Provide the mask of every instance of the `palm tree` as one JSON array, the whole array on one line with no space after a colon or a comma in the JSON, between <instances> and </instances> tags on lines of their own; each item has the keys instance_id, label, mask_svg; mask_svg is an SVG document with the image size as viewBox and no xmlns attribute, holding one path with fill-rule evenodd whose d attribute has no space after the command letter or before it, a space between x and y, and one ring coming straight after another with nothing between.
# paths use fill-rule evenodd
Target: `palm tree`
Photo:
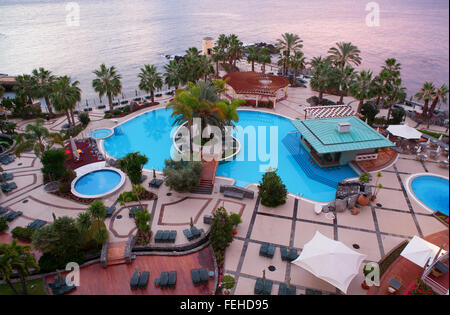
<instances>
[{"instance_id":1,"label":"palm tree","mask_svg":"<svg viewBox=\"0 0 450 315\"><path fill-rule=\"evenodd\" d=\"M304 71L303 70L305 69L306 59L304 56L304 53L300 51L296 51L290 59L288 64L294 71L294 79L293 77L294 82L295 82L297 75L298 70Z\"/></svg>"},{"instance_id":2,"label":"palm tree","mask_svg":"<svg viewBox=\"0 0 450 315\"><path fill-rule=\"evenodd\" d=\"M233 65L235 69L237 61L241 59L244 51L243 43L238 39L237 35L233 34L232 33L229 37L229 45L227 53L228 53L229 60L230 66Z\"/></svg>"},{"instance_id":3,"label":"palm tree","mask_svg":"<svg viewBox=\"0 0 450 315\"><path fill-rule=\"evenodd\" d=\"M359 73L355 74L354 80L350 87L350 94L359 101L358 107L357 109L357 113L360 113L362 107L365 100L371 98L374 94L373 78L372 77L373 73L369 69L369 71L364 70Z\"/></svg>"},{"instance_id":4,"label":"palm tree","mask_svg":"<svg viewBox=\"0 0 450 315\"><path fill-rule=\"evenodd\" d=\"M35 95L39 98L44 98L47 106L47 108L50 114L53 114L52 105L51 107L49 96L52 92L53 83L57 78L51 74L52 72L45 69L41 67L38 69L33 69L32 74L33 78L36 85L35 88L36 92Z\"/></svg>"},{"instance_id":5,"label":"palm tree","mask_svg":"<svg viewBox=\"0 0 450 315\"><path fill-rule=\"evenodd\" d=\"M415 94L415 98L419 100L423 100L424 104L422 113L422 117L425 118L428 116L428 105L431 100L435 97L435 87L433 83L431 82L425 82L421 89Z\"/></svg>"},{"instance_id":6,"label":"palm tree","mask_svg":"<svg viewBox=\"0 0 450 315\"><path fill-rule=\"evenodd\" d=\"M27 295L26 277L31 274L31 269L39 270L39 266L36 262L35 258L31 251L31 246L27 245L23 246L17 245L17 241L13 240L11 244L0 244L0 273L5 281L10 287L15 294L19 294L17 290L10 281L11 275L14 271L18 273L22 286L23 294Z\"/></svg>"},{"instance_id":7,"label":"palm tree","mask_svg":"<svg viewBox=\"0 0 450 315\"><path fill-rule=\"evenodd\" d=\"M139 88L147 93L150 93L151 97L152 103L154 103L154 94L155 90L161 89L163 85L162 75L157 70L156 66L152 65L144 65L144 68L141 68L138 76L140 79Z\"/></svg>"},{"instance_id":8,"label":"palm tree","mask_svg":"<svg viewBox=\"0 0 450 315\"><path fill-rule=\"evenodd\" d=\"M276 46L282 51L287 51L286 55L288 59L291 55L291 52L295 52L303 48L303 42L298 35L290 33L283 33L281 39L277 39L277 43ZM285 76L287 73L287 61L286 59L283 66L284 71L283 72Z\"/></svg>"},{"instance_id":9,"label":"palm tree","mask_svg":"<svg viewBox=\"0 0 450 315\"><path fill-rule=\"evenodd\" d=\"M262 48L260 53L258 62L261 64L262 64L262 72L264 75L265 71L266 64L270 64L271 62L271 57L270 52L268 48Z\"/></svg>"},{"instance_id":10,"label":"palm tree","mask_svg":"<svg viewBox=\"0 0 450 315\"><path fill-rule=\"evenodd\" d=\"M113 65L109 68L106 67L105 64L101 64L99 69L92 72L98 77L92 81L92 85L94 89L99 95L100 99L105 95L107 96L109 103L110 111L113 112L113 98L119 96L122 90L121 75L117 73L116 69Z\"/></svg>"},{"instance_id":11,"label":"palm tree","mask_svg":"<svg viewBox=\"0 0 450 315\"><path fill-rule=\"evenodd\" d=\"M436 89L435 91L435 95L432 102L429 111L427 118L428 126L429 129L429 122L431 118L438 103L441 102L445 104L447 103L447 94L449 93L449 89L447 85L443 84L441 87Z\"/></svg>"},{"instance_id":12,"label":"palm tree","mask_svg":"<svg viewBox=\"0 0 450 315\"><path fill-rule=\"evenodd\" d=\"M44 119L38 118L34 124L27 125L25 129L26 133L20 134L16 137L17 144L13 153L18 157L24 152L28 150L33 149L37 157L41 157L42 153L47 150L51 148L54 144L58 144L63 146L63 139L59 133L50 133L47 128L43 127L44 123Z\"/></svg>"},{"instance_id":13,"label":"palm tree","mask_svg":"<svg viewBox=\"0 0 450 315\"><path fill-rule=\"evenodd\" d=\"M357 66L361 64L361 59L359 55L360 54L360 50L350 42L338 42L335 47L330 48L328 52L330 54L329 58L336 66L342 70L344 69L346 65L351 64Z\"/></svg>"},{"instance_id":14,"label":"palm tree","mask_svg":"<svg viewBox=\"0 0 450 315\"><path fill-rule=\"evenodd\" d=\"M338 104L343 104L344 102L343 103L344 94L347 93L353 81L355 74L355 69L348 65L344 68L345 69L339 70L340 79L339 77L340 87L340 98Z\"/></svg>"},{"instance_id":15,"label":"palm tree","mask_svg":"<svg viewBox=\"0 0 450 315\"><path fill-rule=\"evenodd\" d=\"M211 60L215 63L216 69L216 76L218 79L219 75L219 63L222 61L224 61L225 55L224 51L219 46L215 46L213 49L213 53L211 57Z\"/></svg>"},{"instance_id":16,"label":"palm tree","mask_svg":"<svg viewBox=\"0 0 450 315\"><path fill-rule=\"evenodd\" d=\"M32 104L33 102L33 98L35 95L35 89L36 83L34 78L30 75L24 74L25 75L20 75L16 77L16 82L17 84L13 89L17 96L22 99L25 103Z\"/></svg>"},{"instance_id":17,"label":"palm tree","mask_svg":"<svg viewBox=\"0 0 450 315\"><path fill-rule=\"evenodd\" d=\"M164 76L164 81L168 88L174 87L176 90L180 84L180 67L179 63L175 60L171 60L168 64L164 66L165 71Z\"/></svg>"},{"instance_id":18,"label":"palm tree","mask_svg":"<svg viewBox=\"0 0 450 315\"><path fill-rule=\"evenodd\" d=\"M247 54L248 52L247 61L249 63L251 63L251 71L254 72L255 70L255 66L254 68L255 62L258 62L260 58L261 50L259 47L255 46L251 46L247 48Z\"/></svg>"},{"instance_id":19,"label":"palm tree","mask_svg":"<svg viewBox=\"0 0 450 315\"><path fill-rule=\"evenodd\" d=\"M319 57L314 57L308 62L311 66L313 70L320 66L322 63L327 62L327 59L326 59L321 56L317 56Z\"/></svg>"},{"instance_id":20,"label":"palm tree","mask_svg":"<svg viewBox=\"0 0 450 315\"><path fill-rule=\"evenodd\" d=\"M383 70L387 71L390 76L393 77L398 77L400 76L401 64L396 62L398 61L394 58L390 58L385 60L385 64L382 66L382 70Z\"/></svg>"},{"instance_id":21,"label":"palm tree","mask_svg":"<svg viewBox=\"0 0 450 315\"><path fill-rule=\"evenodd\" d=\"M315 66L313 74L311 79L310 84L313 89L319 92L319 104L323 104L323 94L326 92L336 88L339 86L339 70L333 67L332 67L331 63L327 61L323 61L323 62Z\"/></svg>"},{"instance_id":22,"label":"palm tree","mask_svg":"<svg viewBox=\"0 0 450 315\"><path fill-rule=\"evenodd\" d=\"M390 119L392 106L396 103L404 100L406 96L406 90L402 85L402 79L398 77L396 77L387 83L385 90L385 94L388 105L387 121L389 122Z\"/></svg>"},{"instance_id":23,"label":"palm tree","mask_svg":"<svg viewBox=\"0 0 450 315\"><path fill-rule=\"evenodd\" d=\"M73 112L73 110L76 106L77 102L81 101L81 90L78 86L80 81L71 82L71 78L67 76L63 76L58 78L54 83L52 87L53 91L50 95L50 99L53 105L57 111L64 111L68 119L69 126L75 127L75 122Z\"/></svg>"}]
</instances>

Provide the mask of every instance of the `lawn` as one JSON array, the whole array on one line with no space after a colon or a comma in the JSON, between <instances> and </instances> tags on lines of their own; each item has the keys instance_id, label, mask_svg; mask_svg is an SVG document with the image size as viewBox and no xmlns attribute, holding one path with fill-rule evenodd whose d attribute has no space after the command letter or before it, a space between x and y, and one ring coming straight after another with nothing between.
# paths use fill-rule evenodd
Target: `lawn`
<instances>
[{"instance_id":1,"label":"lawn","mask_svg":"<svg viewBox=\"0 0 450 315\"><path fill-rule=\"evenodd\" d=\"M45 291L44 286L42 279L35 279L37 280L32 280L27 282L27 287L29 296L30 295L46 295ZM14 293L11 289L7 284L0 284L0 295L14 295ZM18 291L20 294L22 291L22 287L20 282L18 282L14 284L15 287Z\"/></svg>"}]
</instances>

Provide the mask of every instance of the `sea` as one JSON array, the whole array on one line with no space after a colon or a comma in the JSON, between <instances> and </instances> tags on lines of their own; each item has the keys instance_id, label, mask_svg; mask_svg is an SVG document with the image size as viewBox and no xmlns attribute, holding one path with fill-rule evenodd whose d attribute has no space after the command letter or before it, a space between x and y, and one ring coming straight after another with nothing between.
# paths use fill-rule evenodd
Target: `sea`
<instances>
[{"instance_id":1,"label":"sea","mask_svg":"<svg viewBox=\"0 0 450 315\"><path fill-rule=\"evenodd\" d=\"M123 97L128 98L143 94L137 89L139 69L145 64L154 64L162 71L167 61L166 55L182 55L186 49L193 46L201 48L202 39L207 36L216 38L221 34L237 34L245 44L260 42L273 43L285 32L298 34L303 41L305 54L308 60L318 55L326 56L329 48L341 41L351 42L360 49L363 61L358 70L369 69L377 74L386 58L396 58L402 65L402 77L409 96L414 95L425 81L432 81L436 86L449 82L449 0L384 0L372 1L350 0L226 0L80 0L76 1L48 0L0 0L0 73L15 75L30 73L34 68L43 67L50 70L56 75L68 75L74 80L78 80L83 93L83 105L87 100L91 106L101 102L92 88L93 72L101 64L114 65L123 78Z\"/></svg>"}]
</instances>

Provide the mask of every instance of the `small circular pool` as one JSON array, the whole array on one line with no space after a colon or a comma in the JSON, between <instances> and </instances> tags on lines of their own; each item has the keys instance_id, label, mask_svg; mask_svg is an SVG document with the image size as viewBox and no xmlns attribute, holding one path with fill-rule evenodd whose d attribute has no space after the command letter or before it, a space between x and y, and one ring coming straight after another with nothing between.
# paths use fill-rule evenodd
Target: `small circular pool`
<instances>
[{"instance_id":1,"label":"small circular pool","mask_svg":"<svg viewBox=\"0 0 450 315\"><path fill-rule=\"evenodd\" d=\"M431 211L439 211L448 215L449 213L449 182L448 178L440 177L442 176L417 174L412 176L407 180L409 181L408 185L414 198L420 203Z\"/></svg>"},{"instance_id":2,"label":"small circular pool","mask_svg":"<svg viewBox=\"0 0 450 315\"><path fill-rule=\"evenodd\" d=\"M120 188L124 181L124 176L117 171L103 169L90 172L75 179L72 185L72 192L77 196L83 198L99 198L107 195L115 191Z\"/></svg>"},{"instance_id":3,"label":"small circular pool","mask_svg":"<svg viewBox=\"0 0 450 315\"><path fill-rule=\"evenodd\" d=\"M104 129L97 129L92 131L90 135L92 138L97 139L104 139L112 135L113 133L114 132L110 129L102 128Z\"/></svg>"}]
</instances>

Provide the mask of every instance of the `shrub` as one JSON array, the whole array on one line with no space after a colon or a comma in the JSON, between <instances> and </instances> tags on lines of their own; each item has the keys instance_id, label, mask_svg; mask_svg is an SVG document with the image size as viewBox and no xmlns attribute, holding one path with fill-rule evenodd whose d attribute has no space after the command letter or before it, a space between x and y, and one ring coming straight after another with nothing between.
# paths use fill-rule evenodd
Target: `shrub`
<instances>
[{"instance_id":1,"label":"shrub","mask_svg":"<svg viewBox=\"0 0 450 315\"><path fill-rule=\"evenodd\" d=\"M214 212L213 219L209 236L209 239L214 251L226 249L233 240L233 234L234 226L232 221L226 211L224 207L220 207Z\"/></svg>"},{"instance_id":2,"label":"shrub","mask_svg":"<svg viewBox=\"0 0 450 315\"><path fill-rule=\"evenodd\" d=\"M88 125L89 121L90 123L90 118L88 113L86 112L82 112L78 114L78 118L82 125L84 126Z\"/></svg>"},{"instance_id":3,"label":"shrub","mask_svg":"<svg viewBox=\"0 0 450 315\"><path fill-rule=\"evenodd\" d=\"M106 217L107 211L106 207L100 199L96 199L98 200L94 200L90 205L88 209L88 213L90 214L92 218L99 220L103 219Z\"/></svg>"},{"instance_id":4,"label":"shrub","mask_svg":"<svg viewBox=\"0 0 450 315\"><path fill-rule=\"evenodd\" d=\"M49 253L44 253L40 258L38 263L41 272L45 273L54 271L58 269L65 269L67 263L71 262L75 262L79 264L83 264L85 260L85 255L82 251L78 251L66 257L63 261L59 261L56 257Z\"/></svg>"},{"instance_id":5,"label":"shrub","mask_svg":"<svg viewBox=\"0 0 450 315\"><path fill-rule=\"evenodd\" d=\"M392 119L391 117L390 123L394 124L395 125L400 124L403 120L405 116L405 110L401 107L397 108L393 108L391 112Z\"/></svg>"},{"instance_id":6,"label":"shrub","mask_svg":"<svg viewBox=\"0 0 450 315\"><path fill-rule=\"evenodd\" d=\"M21 240L30 241L32 240L32 237L36 229L24 227L16 226L11 232L12 236L17 238Z\"/></svg>"},{"instance_id":7,"label":"shrub","mask_svg":"<svg viewBox=\"0 0 450 315\"><path fill-rule=\"evenodd\" d=\"M387 125L387 121L385 116L381 117L378 117L374 118L374 119L373 123L379 125Z\"/></svg>"},{"instance_id":8,"label":"shrub","mask_svg":"<svg viewBox=\"0 0 450 315\"><path fill-rule=\"evenodd\" d=\"M369 102L367 102L362 106L361 113L367 120L368 124L371 125L373 124L376 116L379 112L379 109L373 104Z\"/></svg>"},{"instance_id":9,"label":"shrub","mask_svg":"<svg viewBox=\"0 0 450 315\"><path fill-rule=\"evenodd\" d=\"M239 225L242 221L241 215L240 214L232 213L230 215L230 219L232 222L234 226L235 226Z\"/></svg>"},{"instance_id":10,"label":"shrub","mask_svg":"<svg viewBox=\"0 0 450 315\"><path fill-rule=\"evenodd\" d=\"M362 173L359 178L359 181L362 183L368 183L370 180L370 175L367 173Z\"/></svg>"},{"instance_id":11,"label":"shrub","mask_svg":"<svg viewBox=\"0 0 450 315\"><path fill-rule=\"evenodd\" d=\"M0 218L0 233L4 232L8 227L8 224L6 220L2 218Z\"/></svg>"},{"instance_id":12,"label":"shrub","mask_svg":"<svg viewBox=\"0 0 450 315\"><path fill-rule=\"evenodd\" d=\"M121 115L122 111L118 109L114 109L113 113L115 117L116 116L117 116Z\"/></svg>"},{"instance_id":13,"label":"shrub","mask_svg":"<svg viewBox=\"0 0 450 315\"><path fill-rule=\"evenodd\" d=\"M76 178L76 174L73 170L67 169L60 181L58 188L59 192L65 194L70 192L71 190L71 185L72 181Z\"/></svg>"},{"instance_id":14,"label":"shrub","mask_svg":"<svg viewBox=\"0 0 450 315\"><path fill-rule=\"evenodd\" d=\"M128 175L132 184L137 185L141 183L142 173L142 169L144 165L148 162L148 158L144 155L142 155L137 152L133 153L128 154L117 162L117 166Z\"/></svg>"},{"instance_id":15,"label":"shrub","mask_svg":"<svg viewBox=\"0 0 450 315\"><path fill-rule=\"evenodd\" d=\"M166 185L172 189L178 192L188 192L197 187L200 182L201 174L204 165L200 162L193 162L181 161L165 160L165 167L163 173L166 178Z\"/></svg>"},{"instance_id":16,"label":"shrub","mask_svg":"<svg viewBox=\"0 0 450 315\"><path fill-rule=\"evenodd\" d=\"M223 275L222 282L223 288L227 290L231 290L235 285L235 281L234 277L233 277L229 275L225 275L224 277Z\"/></svg>"},{"instance_id":17,"label":"shrub","mask_svg":"<svg viewBox=\"0 0 450 315\"><path fill-rule=\"evenodd\" d=\"M275 171L268 170L263 176L262 181L258 187L260 198L261 196L261 203L265 206L271 207L275 207L284 204L286 201L287 195L287 191L286 187L282 182L281 178L277 175Z\"/></svg>"},{"instance_id":18,"label":"shrub","mask_svg":"<svg viewBox=\"0 0 450 315\"><path fill-rule=\"evenodd\" d=\"M53 150L48 150L43 152L41 159L42 165L43 163L42 173L46 176L53 180L58 180L62 178L66 172L66 167L65 169L64 163L66 159L66 154L63 149L57 149Z\"/></svg>"},{"instance_id":19,"label":"shrub","mask_svg":"<svg viewBox=\"0 0 450 315\"><path fill-rule=\"evenodd\" d=\"M108 113L104 115L104 119L110 119L114 116L110 113Z\"/></svg>"}]
</instances>

